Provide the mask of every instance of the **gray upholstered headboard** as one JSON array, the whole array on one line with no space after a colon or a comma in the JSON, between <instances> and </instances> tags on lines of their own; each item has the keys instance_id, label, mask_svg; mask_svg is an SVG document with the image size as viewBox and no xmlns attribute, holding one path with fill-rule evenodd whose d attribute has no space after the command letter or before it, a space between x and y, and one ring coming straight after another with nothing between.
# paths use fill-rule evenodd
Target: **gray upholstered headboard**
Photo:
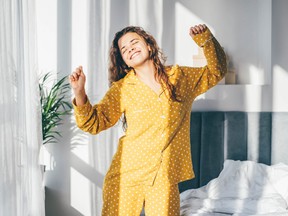
<instances>
[{"instance_id":1,"label":"gray upholstered headboard","mask_svg":"<svg viewBox=\"0 0 288 216\"><path fill-rule=\"evenodd\" d=\"M251 160L269 165L281 162L288 164L288 112L192 112L191 119L191 144L193 165L196 177L192 180L180 183L179 188L181 192L191 188L197 188L206 184L212 179L217 177L223 168L223 164L226 159L241 160Z\"/></svg>"}]
</instances>

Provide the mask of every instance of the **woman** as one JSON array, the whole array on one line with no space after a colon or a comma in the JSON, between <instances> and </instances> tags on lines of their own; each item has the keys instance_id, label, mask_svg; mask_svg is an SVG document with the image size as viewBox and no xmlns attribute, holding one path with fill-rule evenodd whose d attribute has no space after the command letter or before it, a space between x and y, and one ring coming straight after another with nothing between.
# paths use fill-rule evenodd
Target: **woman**
<instances>
[{"instance_id":1,"label":"woman","mask_svg":"<svg viewBox=\"0 0 288 216\"><path fill-rule=\"evenodd\" d=\"M102 100L92 107L85 93L85 76L81 67L77 68L70 77L70 82L75 95L73 102L77 124L80 129L95 134L114 125L123 114L125 126L125 135L120 138L117 151L113 158L112 163L106 175L103 190L103 203L102 215L139 215L144 205L146 215L180 215L178 183L194 177L190 149L190 116L193 100L199 95L215 85L222 79L227 70L225 54L222 48L205 25L198 25L190 28L190 35L198 45L204 48L204 52L208 65L202 68L184 67L176 65L172 66L164 66L164 58L154 38L141 28L130 26L115 34L110 51L110 63L109 72L112 85Z\"/></svg>"}]
</instances>

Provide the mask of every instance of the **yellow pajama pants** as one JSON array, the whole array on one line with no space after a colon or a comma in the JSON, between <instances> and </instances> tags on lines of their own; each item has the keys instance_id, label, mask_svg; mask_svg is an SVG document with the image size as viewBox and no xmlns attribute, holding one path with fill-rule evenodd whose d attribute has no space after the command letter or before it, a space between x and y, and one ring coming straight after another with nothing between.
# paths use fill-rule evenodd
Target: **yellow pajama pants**
<instances>
[{"instance_id":1,"label":"yellow pajama pants","mask_svg":"<svg viewBox=\"0 0 288 216\"><path fill-rule=\"evenodd\" d=\"M141 212L143 205L145 210L145 216L180 216L180 199L178 185L179 184L171 185L166 181L160 178L156 178L155 182L153 186L141 185L134 186L128 187L120 187L114 184L109 185L104 184L103 193L103 202L102 216L139 216Z\"/></svg>"}]
</instances>

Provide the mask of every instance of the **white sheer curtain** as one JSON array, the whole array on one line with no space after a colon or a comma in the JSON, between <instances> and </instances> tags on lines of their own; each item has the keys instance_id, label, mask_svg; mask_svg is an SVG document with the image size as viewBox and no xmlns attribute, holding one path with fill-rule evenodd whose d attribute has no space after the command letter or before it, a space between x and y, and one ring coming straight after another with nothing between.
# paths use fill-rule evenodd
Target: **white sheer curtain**
<instances>
[{"instance_id":1,"label":"white sheer curtain","mask_svg":"<svg viewBox=\"0 0 288 216\"><path fill-rule=\"evenodd\" d=\"M44 189L42 185L42 177L40 168L38 164L38 154L41 143L41 132L40 125L41 121L39 101L37 71L35 25L35 4L34 0L0 0L0 106L0 210L0 216L41 216L45 215L44 204Z\"/></svg>"}]
</instances>

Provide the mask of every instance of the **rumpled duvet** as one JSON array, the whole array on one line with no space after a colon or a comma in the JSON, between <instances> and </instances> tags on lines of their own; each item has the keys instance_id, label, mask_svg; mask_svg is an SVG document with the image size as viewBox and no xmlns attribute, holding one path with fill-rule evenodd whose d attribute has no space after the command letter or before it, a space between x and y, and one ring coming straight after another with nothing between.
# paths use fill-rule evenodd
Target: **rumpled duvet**
<instances>
[{"instance_id":1,"label":"rumpled duvet","mask_svg":"<svg viewBox=\"0 0 288 216\"><path fill-rule=\"evenodd\" d=\"M225 216L229 215L238 216L288 216L288 166L282 163L270 166L250 161L240 161L226 160L224 163L224 168L218 177L212 180L206 185L197 189L186 190L180 194L180 211L182 216Z\"/></svg>"}]
</instances>

